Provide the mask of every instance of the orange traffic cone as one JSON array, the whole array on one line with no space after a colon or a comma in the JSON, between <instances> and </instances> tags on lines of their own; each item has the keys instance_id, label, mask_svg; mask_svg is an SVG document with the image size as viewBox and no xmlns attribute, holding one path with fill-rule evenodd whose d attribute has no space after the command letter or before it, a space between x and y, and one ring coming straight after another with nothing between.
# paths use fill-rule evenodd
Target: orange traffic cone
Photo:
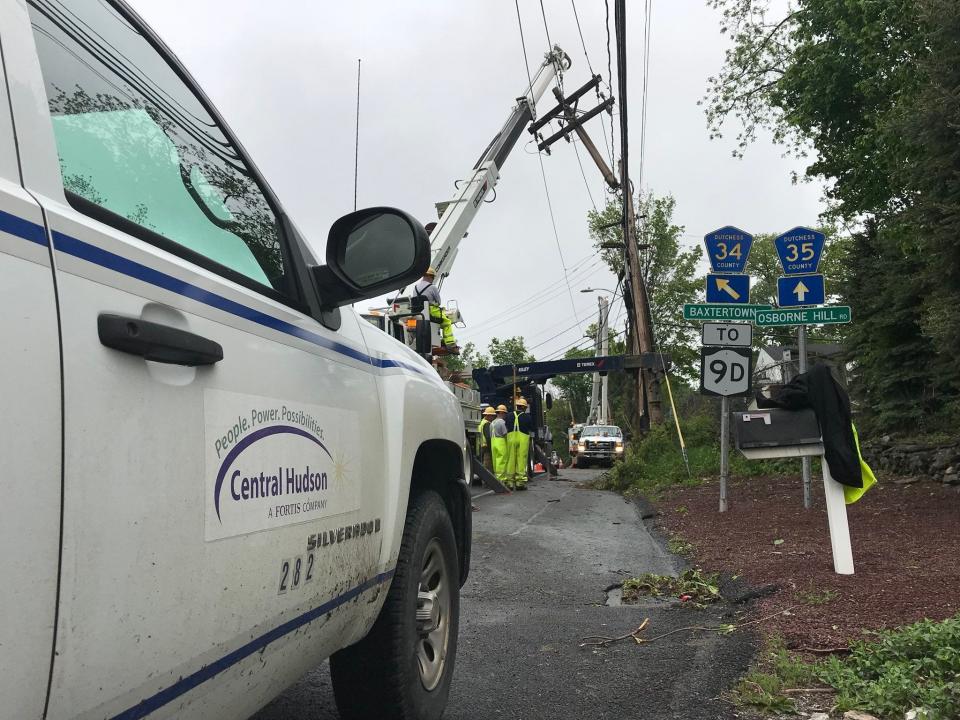
<instances>
[{"instance_id":1,"label":"orange traffic cone","mask_svg":"<svg viewBox=\"0 0 960 720\"><path fill-rule=\"evenodd\" d=\"M545 472L542 463L536 463L534 467L534 472L539 473Z\"/></svg>"}]
</instances>

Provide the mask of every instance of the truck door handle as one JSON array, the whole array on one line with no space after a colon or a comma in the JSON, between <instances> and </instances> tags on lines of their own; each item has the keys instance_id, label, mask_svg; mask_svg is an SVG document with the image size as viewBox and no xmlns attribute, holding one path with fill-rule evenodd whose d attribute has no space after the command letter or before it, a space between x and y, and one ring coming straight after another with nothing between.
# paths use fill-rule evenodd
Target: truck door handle
<instances>
[{"instance_id":1,"label":"truck door handle","mask_svg":"<svg viewBox=\"0 0 960 720\"><path fill-rule=\"evenodd\" d=\"M136 318L104 313L98 316L98 334L102 345L122 352L136 355L155 362L188 366L211 365L223 359L223 350L221 345L204 337L176 328Z\"/></svg>"}]
</instances>

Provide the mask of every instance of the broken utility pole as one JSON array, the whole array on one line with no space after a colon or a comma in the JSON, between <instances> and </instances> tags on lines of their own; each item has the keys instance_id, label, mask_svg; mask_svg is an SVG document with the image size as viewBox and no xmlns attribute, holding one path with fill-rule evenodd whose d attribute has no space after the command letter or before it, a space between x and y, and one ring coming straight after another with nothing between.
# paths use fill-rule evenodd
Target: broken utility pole
<instances>
[{"instance_id":1,"label":"broken utility pole","mask_svg":"<svg viewBox=\"0 0 960 720\"><path fill-rule=\"evenodd\" d=\"M633 340L635 353L655 353L655 346L649 302L645 283L640 266L632 185L629 178L628 151L627 82L625 0L615 0L615 20L621 145L620 171L623 202L623 228L626 280L630 290L631 319L634 324ZM654 369L641 369L638 378L638 413L646 413L650 426L663 422L663 417L659 388L659 372Z\"/></svg>"}]
</instances>

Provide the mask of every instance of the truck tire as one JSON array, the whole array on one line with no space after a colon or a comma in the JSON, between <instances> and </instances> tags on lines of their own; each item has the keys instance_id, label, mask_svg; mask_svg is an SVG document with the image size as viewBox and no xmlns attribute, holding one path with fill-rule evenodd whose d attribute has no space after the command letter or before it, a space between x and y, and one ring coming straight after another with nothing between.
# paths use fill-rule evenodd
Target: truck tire
<instances>
[{"instance_id":1,"label":"truck tire","mask_svg":"<svg viewBox=\"0 0 960 720\"><path fill-rule=\"evenodd\" d=\"M453 528L446 506L436 491L426 491L412 498L407 514L397 567L386 601L370 633L361 641L334 654L330 659L331 677L337 706L343 720L439 720L446 705L456 657L459 617L459 591L457 549Z\"/></svg>"}]
</instances>

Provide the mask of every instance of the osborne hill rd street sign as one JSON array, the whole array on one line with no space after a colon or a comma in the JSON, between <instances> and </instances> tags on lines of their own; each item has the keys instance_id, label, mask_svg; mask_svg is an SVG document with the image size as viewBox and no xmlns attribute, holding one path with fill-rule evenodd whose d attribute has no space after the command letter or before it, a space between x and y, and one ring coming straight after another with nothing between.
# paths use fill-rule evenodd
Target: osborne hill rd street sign
<instances>
[{"instance_id":1,"label":"osborne hill rd street sign","mask_svg":"<svg viewBox=\"0 0 960 720\"><path fill-rule=\"evenodd\" d=\"M777 282L778 296L778 307L784 307L822 305L825 300L824 276L820 274L810 275L779 277Z\"/></svg>"},{"instance_id":2,"label":"osborne hill rd street sign","mask_svg":"<svg viewBox=\"0 0 960 720\"><path fill-rule=\"evenodd\" d=\"M732 226L725 226L704 236L704 240L713 273L743 273L745 268L753 240L752 235Z\"/></svg>"},{"instance_id":3,"label":"osborne hill rd street sign","mask_svg":"<svg viewBox=\"0 0 960 720\"><path fill-rule=\"evenodd\" d=\"M839 324L851 322L851 309L847 306L825 306L817 308L763 310L756 313L755 323L760 326L813 325L826 324Z\"/></svg>"},{"instance_id":4,"label":"osborne hill rd street sign","mask_svg":"<svg viewBox=\"0 0 960 720\"><path fill-rule=\"evenodd\" d=\"M807 274L816 273L818 269L825 241L824 234L806 227L797 227L777 237L774 242L785 275Z\"/></svg>"},{"instance_id":5,"label":"osborne hill rd street sign","mask_svg":"<svg viewBox=\"0 0 960 720\"><path fill-rule=\"evenodd\" d=\"M718 320L742 320L753 321L758 311L772 309L771 305L759 305L711 304L685 304L683 310L683 316L685 320L697 320L701 321Z\"/></svg>"}]
</instances>

